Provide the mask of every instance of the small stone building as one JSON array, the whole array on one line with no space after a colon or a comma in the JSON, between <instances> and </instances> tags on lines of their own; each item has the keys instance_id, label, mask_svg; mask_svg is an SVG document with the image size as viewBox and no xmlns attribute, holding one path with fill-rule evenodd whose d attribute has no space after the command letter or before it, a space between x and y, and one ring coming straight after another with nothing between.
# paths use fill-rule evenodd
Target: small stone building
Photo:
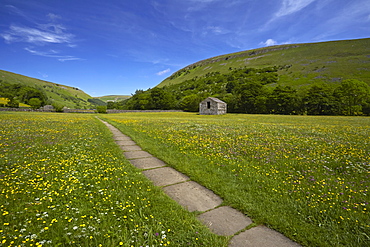
<instances>
[{"instance_id":1,"label":"small stone building","mask_svg":"<svg viewBox=\"0 0 370 247\"><path fill-rule=\"evenodd\" d=\"M54 110L54 107L51 105L46 105L42 107L39 109L46 111L50 111Z\"/></svg>"},{"instance_id":2,"label":"small stone building","mask_svg":"<svg viewBox=\"0 0 370 247\"><path fill-rule=\"evenodd\" d=\"M199 114L202 115L219 115L226 114L227 110L227 104L224 102L216 98L210 97L201 102L199 106Z\"/></svg>"}]
</instances>

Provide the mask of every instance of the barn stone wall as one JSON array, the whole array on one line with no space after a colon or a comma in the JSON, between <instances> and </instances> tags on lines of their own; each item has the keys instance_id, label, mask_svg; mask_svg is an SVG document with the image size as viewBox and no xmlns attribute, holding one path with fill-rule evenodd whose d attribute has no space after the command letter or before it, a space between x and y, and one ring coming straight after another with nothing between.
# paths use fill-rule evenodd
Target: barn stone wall
<instances>
[{"instance_id":1,"label":"barn stone wall","mask_svg":"<svg viewBox=\"0 0 370 247\"><path fill-rule=\"evenodd\" d=\"M200 105L199 110L200 108L200 115L219 115L226 114L227 110L227 104L219 99L213 98L210 97L201 102Z\"/></svg>"}]
</instances>

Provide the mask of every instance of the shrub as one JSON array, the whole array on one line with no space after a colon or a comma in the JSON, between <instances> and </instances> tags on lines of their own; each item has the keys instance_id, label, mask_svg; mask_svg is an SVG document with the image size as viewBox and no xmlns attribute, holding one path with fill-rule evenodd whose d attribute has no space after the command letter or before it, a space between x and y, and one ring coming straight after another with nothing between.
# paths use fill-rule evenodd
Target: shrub
<instances>
[{"instance_id":1,"label":"shrub","mask_svg":"<svg viewBox=\"0 0 370 247\"><path fill-rule=\"evenodd\" d=\"M41 107L42 103L42 101L38 98L31 98L28 102L28 103L32 108L33 109L37 109Z\"/></svg>"},{"instance_id":2,"label":"shrub","mask_svg":"<svg viewBox=\"0 0 370 247\"><path fill-rule=\"evenodd\" d=\"M99 113L107 113L107 106L97 106L96 112Z\"/></svg>"},{"instance_id":3,"label":"shrub","mask_svg":"<svg viewBox=\"0 0 370 247\"><path fill-rule=\"evenodd\" d=\"M65 106L59 103L53 103L52 105L54 108L56 112L63 112L64 110L63 109L64 107Z\"/></svg>"}]
</instances>

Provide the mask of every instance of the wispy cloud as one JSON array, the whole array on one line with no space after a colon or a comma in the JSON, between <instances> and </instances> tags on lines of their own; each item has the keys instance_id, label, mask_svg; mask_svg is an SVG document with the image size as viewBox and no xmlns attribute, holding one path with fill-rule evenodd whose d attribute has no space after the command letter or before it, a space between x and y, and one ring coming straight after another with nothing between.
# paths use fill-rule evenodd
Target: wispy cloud
<instances>
[{"instance_id":1,"label":"wispy cloud","mask_svg":"<svg viewBox=\"0 0 370 247\"><path fill-rule=\"evenodd\" d=\"M209 3L218 1L220 0L191 0L191 2L202 3Z\"/></svg>"},{"instance_id":2,"label":"wispy cloud","mask_svg":"<svg viewBox=\"0 0 370 247\"><path fill-rule=\"evenodd\" d=\"M72 48L77 46L75 42L75 35L67 31L67 29L61 24L58 21L62 19L60 16L52 13L46 14L47 22L41 24L34 21L17 8L11 5L6 6L13 12L27 20L27 25L10 24L9 28L1 33L0 34L7 44L20 43L25 43L29 45L23 49L34 55L55 58L60 61L83 60L77 57L68 55L63 55L61 51L56 51L55 47L61 48L66 47ZM34 49L33 47L38 47L38 49Z\"/></svg>"},{"instance_id":3,"label":"wispy cloud","mask_svg":"<svg viewBox=\"0 0 370 247\"><path fill-rule=\"evenodd\" d=\"M281 17L283 16L292 14L301 10L316 0L283 0L282 5L278 12L274 15L277 17Z\"/></svg>"},{"instance_id":4,"label":"wispy cloud","mask_svg":"<svg viewBox=\"0 0 370 247\"><path fill-rule=\"evenodd\" d=\"M259 28L259 31L262 32L271 29L271 24L283 17L291 15L296 13L302 10L317 0L281 0L281 2L280 6L277 11L272 14L272 15L264 25Z\"/></svg>"},{"instance_id":5,"label":"wispy cloud","mask_svg":"<svg viewBox=\"0 0 370 247\"><path fill-rule=\"evenodd\" d=\"M366 0L351 1L334 16L321 23L317 28L317 36L313 38L313 40L320 41L331 39L337 35L343 33L347 32L350 30L355 30L360 28L367 31L368 34L370 31L370 1ZM367 27L361 25L368 22ZM352 37L355 38L363 38L363 35L358 37Z\"/></svg>"},{"instance_id":6,"label":"wispy cloud","mask_svg":"<svg viewBox=\"0 0 370 247\"><path fill-rule=\"evenodd\" d=\"M25 50L31 53L31 54L40 56L47 57L55 58L59 61L63 62L65 61L80 60L84 60L82 59L74 56L66 55L61 55L58 51L54 50L42 51L38 51L31 48L26 47Z\"/></svg>"},{"instance_id":7,"label":"wispy cloud","mask_svg":"<svg viewBox=\"0 0 370 247\"><path fill-rule=\"evenodd\" d=\"M47 78L49 76L47 74L40 72L37 73L40 74L43 78Z\"/></svg>"},{"instance_id":8,"label":"wispy cloud","mask_svg":"<svg viewBox=\"0 0 370 247\"><path fill-rule=\"evenodd\" d=\"M74 35L70 33L66 32L66 28L57 21L63 19L56 14L50 13L46 15L48 22L43 24L38 23L24 13L19 9L12 5L6 5L7 8L14 13L23 18L28 22L28 26L24 26L12 24L9 27L9 29L0 34L0 36L4 38L6 43L22 42L31 43L35 45L43 45L49 43L56 43L61 44L65 43L70 45L73 43Z\"/></svg>"},{"instance_id":9,"label":"wispy cloud","mask_svg":"<svg viewBox=\"0 0 370 247\"><path fill-rule=\"evenodd\" d=\"M19 16L30 22L34 22L34 20L18 8L13 5L5 5L4 7L10 12Z\"/></svg>"},{"instance_id":10,"label":"wispy cloud","mask_svg":"<svg viewBox=\"0 0 370 247\"><path fill-rule=\"evenodd\" d=\"M62 58L58 58L58 62L59 61L63 62L68 61L83 60L83 59L71 56L63 56Z\"/></svg>"},{"instance_id":11,"label":"wispy cloud","mask_svg":"<svg viewBox=\"0 0 370 247\"><path fill-rule=\"evenodd\" d=\"M206 28L208 29L206 30L210 30L213 33L217 35L222 34L226 34L230 32L230 31L220 26L210 26Z\"/></svg>"},{"instance_id":12,"label":"wispy cloud","mask_svg":"<svg viewBox=\"0 0 370 247\"><path fill-rule=\"evenodd\" d=\"M17 26L18 25L11 25L8 30L1 34L0 35L4 38L7 43L20 42L24 42L33 44L38 45L42 45L46 43L60 43L58 44L64 43L71 44L74 37L74 35L68 33L64 33L62 27L57 25L49 24L45 24L47 25L42 25L43 29L34 28ZM53 30L46 30L50 28L53 28Z\"/></svg>"},{"instance_id":13,"label":"wispy cloud","mask_svg":"<svg viewBox=\"0 0 370 247\"><path fill-rule=\"evenodd\" d=\"M50 20L55 21L59 19L62 19L61 16L51 13L50 13L46 16L50 18Z\"/></svg>"},{"instance_id":14,"label":"wispy cloud","mask_svg":"<svg viewBox=\"0 0 370 247\"><path fill-rule=\"evenodd\" d=\"M161 71L157 73L155 74L159 76L160 76L170 72L171 71L168 67L168 69Z\"/></svg>"}]
</instances>

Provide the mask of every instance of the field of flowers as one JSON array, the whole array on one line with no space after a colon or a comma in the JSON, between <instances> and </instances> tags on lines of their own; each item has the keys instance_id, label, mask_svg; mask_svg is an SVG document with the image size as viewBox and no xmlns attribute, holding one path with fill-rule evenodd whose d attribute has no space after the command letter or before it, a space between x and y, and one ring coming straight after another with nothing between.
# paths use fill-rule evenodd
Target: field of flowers
<instances>
[{"instance_id":1,"label":"field of flowers","mask_svg":"<svg viewBox=\"0 0 370 247\"><path fill-rule=\"evenodd\" d=\"M247 115L202 116L191 113L162 113L136 114L108 115L104 117L149 151L169 164L219 194L227 204L237 208L251 217L257 225L261 223L275 229L306 246L370 246L369 190L370 182L370 118L362 117L319 117L299 116Z\"/></svg>"},{"instance_id":2,"label":"field of flowers","mask_svg":"<svg viewBox=\"0 0 370 247\"><path fill-rule=\"evenodd\" d=\"M155 187L135 168L126 161L120 149L114 142L108 129L92 115L44 113L11 113L1 112L0 118L0 246L206 246L227 246L227 238L216 236L197 221L194 215L184 210L170 199L159 189Z\"/></svg>"}]
</instances>

